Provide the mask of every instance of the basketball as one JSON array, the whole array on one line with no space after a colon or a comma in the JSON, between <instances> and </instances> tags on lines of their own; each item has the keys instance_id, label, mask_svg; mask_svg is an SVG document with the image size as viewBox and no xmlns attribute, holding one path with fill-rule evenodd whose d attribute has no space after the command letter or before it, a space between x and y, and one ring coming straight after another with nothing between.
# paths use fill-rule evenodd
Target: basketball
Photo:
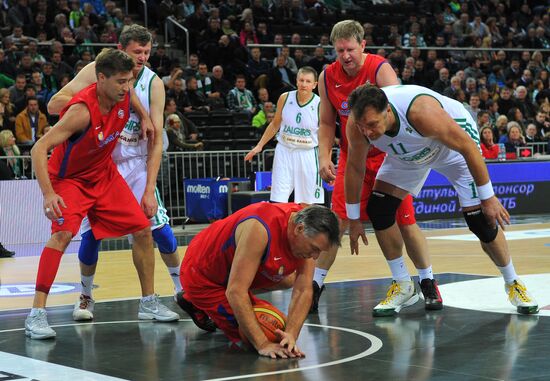
<instances>
[{"instance_id":1,"label":"basketball","mask_svg":"<svg viewBox=\"0 0 550 381\"><path fill-rule=\"evenodd\" d=\"M257 320L268 340L275 343L279 342L279 337L274 333L278 329L285 331L286 325L286 315L274 306L266 302L254 305L253 309ZM244 342L248 342L248 340L242 331L241 336Z\"/></svg>"}]
</instances>

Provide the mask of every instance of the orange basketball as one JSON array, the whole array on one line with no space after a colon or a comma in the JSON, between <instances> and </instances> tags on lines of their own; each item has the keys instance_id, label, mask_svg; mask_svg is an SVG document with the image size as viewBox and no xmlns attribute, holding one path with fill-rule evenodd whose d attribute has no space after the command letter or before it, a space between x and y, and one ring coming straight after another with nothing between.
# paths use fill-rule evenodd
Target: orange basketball
<instances>
[{"instance_id":1,"label":"orange basketball","mask_svg":"<svg viewBox=\"0 0 550 381\"><path fill-rule=\"evenodd\" d=\"M268 340L272 342L279 342L279 337L275 334L275 330L279 329L284 331L286 327L286 315L274 306L266 302L254 305L253 309L257 320ZM246 337L241 331L241 336L244 342L248 342Z\"/></svg>"}]
</instances>

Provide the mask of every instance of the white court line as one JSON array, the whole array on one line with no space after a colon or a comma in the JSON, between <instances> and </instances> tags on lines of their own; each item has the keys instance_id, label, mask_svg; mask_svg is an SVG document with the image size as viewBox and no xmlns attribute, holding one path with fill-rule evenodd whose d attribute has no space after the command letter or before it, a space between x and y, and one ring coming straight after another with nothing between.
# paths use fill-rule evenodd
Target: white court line
<instances>
[{"instance_id":1,"label":"white court line","mask_svg":"<svg viewBox=\"0 0 550 381\"><path fill-rule=\"evenodd\" d=\"M370 355L381 349L383 345L382 341L376 336L360 331L347 328L333 326L305 323L304 326L308 326L322 328L338 330L355 334L365 338L371 342L371 346L364 351L356 355L333 361L325 363L303 367L276 371L243 375L205 380L206 381L211 381L232 380L271 375L288 373L326 367L353 361ZM146 323L146 321L140 320L129 320L127 321L95 322L89 323L78 323L54 325L50 326L53 328L87 325L121 324L130 323ZM0 334L4 333L24 330L24 328L19 328L15 329L0 330ZM73 380L77 378L84 380L88 380L87 378L83 378L72 373L71 378L66 380ZM41 361L32 359L20 356L16 357L21 357L18 363L23 363L23 360L36 361ZM2 365L4 358L4 352L0 352L0 365ZM190 319L181 319L178 321L193 321ZM115 381L120 379L111 378ZM12 355L7 353L5 355ZM72 369L68 367L63 368ZM49 364L44 362L40 363ZM43 377L43 375L38 377Z\"/></svg>"},{"instance_id":2,"label":"white court line","mask_svg":"<svg viewBox=\"0 0 550 381\"><path fill-rule=\"evenodd\" d=\"M370 355L376 352L382 348L383 344L379 338L375 336L361 331L340 327L315 324L305 323L304 326L308 326L321 328L325 328L343 331L355 334L363 337L369 340L372 345L366 350L356 355L338 360L320 364L290 369L269 372L257 373L222 378L208 379L204 381L213 381L232 380L274 375L283 374L321 368L340 364L353 361Z\"/></svg>"}]
</instances>

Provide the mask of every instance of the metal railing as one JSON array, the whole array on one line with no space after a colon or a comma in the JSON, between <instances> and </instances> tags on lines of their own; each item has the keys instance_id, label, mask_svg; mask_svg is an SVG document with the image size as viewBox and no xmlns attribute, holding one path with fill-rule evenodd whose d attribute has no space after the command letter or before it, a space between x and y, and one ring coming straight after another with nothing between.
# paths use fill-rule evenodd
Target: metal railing
<instances>
[{"instance_id":1,"label":"metal railing","mask_svg":"<svg viewBox=\"0 0 550 381\"><path fill-rule=\"evenodd\" d=\"M274 149L267 149L257 155L251 163L245 162L244 158L249 151L245 150L233 151L208 151L170 152L163 155L157 181L157 186L167 209L172 220L180 220L186 218L184 181L188 179L211 178L227 179L234 178L250 178L257 171L270 171L274 154ZM545 160L550 154L547 150L548 142L530 143L526 145L532 149L534 159L543 154ZM22 178L35 179L35 176L30 156L19 156L24 169ZM6 164L12 157L2 156L0 160L1 164ZM517 160L522 161L527 158Z\"/></svg>"},{"instance_id":2,"label":"metal railing","mask_svg":"<svg viewBox=\"0 0 550 381\"><path fill-rule=\"evenodd\" d=\"M185 32L186 46L186 62L189 62L189 54L190 56L189 47L189 30L182 25L182 24L178 22L174 16L170 16L166 18L165 25L165 42L169 41L168 31L168 27L169 23L171 23L176 27L181 29Z\"/></svg>"},{"instance_id":3,"label":"metal railing","mask_svg":"<svg viewBox=\"0 0 550 381\"><path fill-rule=\"evenodd\" d=\"M144 25L147 29L148 25L148 13L147 4L146 0L140 0L143 6L144 10Z\"/></svg>"}]
</instances>

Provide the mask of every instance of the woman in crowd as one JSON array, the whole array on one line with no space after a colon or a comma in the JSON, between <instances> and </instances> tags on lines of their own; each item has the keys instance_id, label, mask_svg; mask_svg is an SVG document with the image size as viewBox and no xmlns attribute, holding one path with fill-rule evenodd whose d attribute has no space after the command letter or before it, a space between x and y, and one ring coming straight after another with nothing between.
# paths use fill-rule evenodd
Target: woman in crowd
<instances>
[{"instance_id":1,"label":"woman in crowd","mask_svg":"<svg viewBox=\"0 0 550 381\"><path fill-rule=\"evenodd\" d=\"M499 146L494 143L492 127L487 126L480 129L480 143L482 154L485 159L497 159L499 151Z\"/></svg>"},{"instance_id":2,"label":"woman in crowd","mask_svg":"<svg viewBox=\"0 0 550 381\"><path fill-rule=\"evenodd\" d=\"M508 133L499 140L499 143L503 143L506 148L506 159L517 159L517 148L522 147L526 145L521 126L515 121L508 122Z\"/></svg>"},{"instance_id":3,"label":"woman in crowd","mask_svg":"<svg viewBox=\"0 0 550 381\"><path fill-rule=\"evenodd\" d=\"M195 150L201 150L204 145L202 142L198 142L194 141L192 142L186 141L186 138L182 130L181 125L182 123L178 115L174 114L170 114L166 119L164 127L168 138L168 152L188 151Z\"/></svg>"},{"instance_id":4,"label":"woman in crowd","mask_svg":"<svg viewBox=\"0 0 550 381\"><path fill-rule=\"evenodd\" d=\"M6 161L7 167L2 166L4 170L8 169L12 174L8 173L9 176L5 176L5 174L1 177L5 177L18 179L23 177L23 162L21 158L17 158L20 156L20 151L16 144L16 139L11 130L4 130L0 132L0 156L9 157Z\"/></svg>"},{"instance_id":5,"label":"woman in crowd","mask_svg":"<svg viewBox=\"0 0 550 381\"><path fill-rule=\"evenodd\" d=\"M9 130L14 132L15 124L15 108L14 104L10 102L10 96L8 88L2 88L0 91L0 130Z\"/></svg>"}]
</instances>

